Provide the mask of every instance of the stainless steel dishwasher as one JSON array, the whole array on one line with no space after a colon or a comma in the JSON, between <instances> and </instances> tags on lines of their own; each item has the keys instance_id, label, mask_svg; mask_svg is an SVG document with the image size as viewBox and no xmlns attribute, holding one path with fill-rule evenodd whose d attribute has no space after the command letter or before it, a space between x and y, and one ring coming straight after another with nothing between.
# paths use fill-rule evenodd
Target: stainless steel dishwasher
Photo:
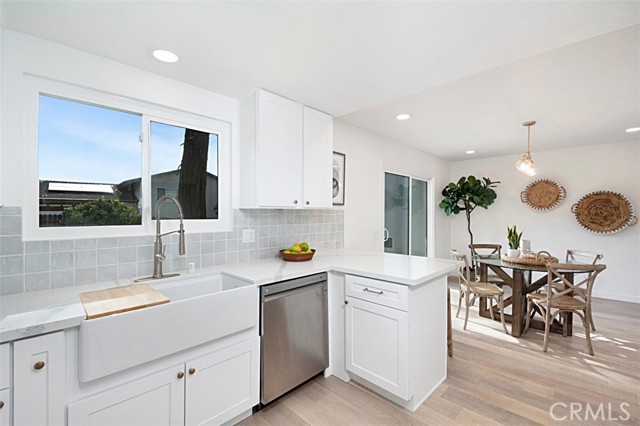
<instances>
[{"instance_id":1,"label":"stainless steel dishwasher","mask_svg":"<svg viewBox=\"0 0 640 426\"><path fill-rule=\"evenodd\" d=\"M328 346L327 273L322 273L272 284L261 287L261 334L262 338L261 365L261 403L265 405L292 389L318 374L328 367Z\"/></svg>"}]
</instances>

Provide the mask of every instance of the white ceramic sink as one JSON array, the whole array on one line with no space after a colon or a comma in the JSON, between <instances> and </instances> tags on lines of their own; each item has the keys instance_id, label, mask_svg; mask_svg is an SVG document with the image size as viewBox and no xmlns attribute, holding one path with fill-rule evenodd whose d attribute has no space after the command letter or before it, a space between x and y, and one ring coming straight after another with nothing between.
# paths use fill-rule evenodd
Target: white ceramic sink
<instances>
[{"instance_id":1,"label":"white ceramic sink","mask_svg":"<svg viewBox=\"0 0 640 426\"><path fill-rule=\"evenodd\" d=\"M253 284L228 276L219 274L199 277L184 277L148 282L157 290L171 299L170 303L85 321L80 326L79 337L80 381L87 382L183 350L247 329L258 326L258 288Z\"/></svg>"}]
</instances>

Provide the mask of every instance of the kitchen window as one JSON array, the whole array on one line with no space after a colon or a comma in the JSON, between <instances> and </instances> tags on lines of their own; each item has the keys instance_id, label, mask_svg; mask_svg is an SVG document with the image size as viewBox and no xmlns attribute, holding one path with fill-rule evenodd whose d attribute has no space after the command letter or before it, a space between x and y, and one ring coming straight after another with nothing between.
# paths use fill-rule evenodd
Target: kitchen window
<instances>
[{"instance_id":1,"label":"kitchen window","mask_svg":"<svg viewBox=\"0 0 640 426\"><path fill-rule=\"evenodd\" d=\"M230 185L230 123L136 100L34 77L28 79L26 103L27 117L24 182L23 235L25 240L60 239L154 234L155 203L163 195L174 195L182 203L187 233L231 230ZM168 203L162 209L162 219L178 219L178 211Z\"/></svg>"}]
</instances>

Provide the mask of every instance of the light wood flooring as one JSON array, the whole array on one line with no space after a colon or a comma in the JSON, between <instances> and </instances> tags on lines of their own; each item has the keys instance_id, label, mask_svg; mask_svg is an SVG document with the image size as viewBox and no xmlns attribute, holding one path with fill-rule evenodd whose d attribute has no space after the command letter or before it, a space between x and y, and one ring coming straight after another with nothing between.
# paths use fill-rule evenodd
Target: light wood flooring
<instances>
[{"instance_id":1,"label":"light wood flooring","mask_svg":"<svg viewBox=\"0 0 640 426\"><path fill-rule=\"evenodd\" d=\"M412 413L382 398L353 382L345 383L334 377L315 379L261 410L242 422L243 426L332 425L510 425L544 425L567 424L586 425L601 424L640 425L640 305L597 299L594 303L594 321L598 330L592 336L595 357L586 354L583 329L578 318L574 322L574 334L571 338L552 333L548 353L542 353L542 331L533 329L518 339L502 333L500 323L479 317L476 308L471 310L467 330L463 332L463 309L459 319L453 318L454 338L454 357L449 359L448 377L416 412ZM549 409L555 404L553 415L565 421L555 421ZM457 293L452 291L452 304L457 304ZM592 411L587 413L587 405ZM571 418L572 403L574 410Z\"/></svg>"}]
</instances>

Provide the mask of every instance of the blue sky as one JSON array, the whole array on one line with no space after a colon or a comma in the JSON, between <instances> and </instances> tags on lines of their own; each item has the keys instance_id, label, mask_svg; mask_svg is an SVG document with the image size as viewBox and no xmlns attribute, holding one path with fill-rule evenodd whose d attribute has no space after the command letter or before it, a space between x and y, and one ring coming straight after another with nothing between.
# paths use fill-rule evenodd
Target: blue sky
<instances>
[{"instance_id":1,"label":"blue sky","mask_svg":"<svg viewBox=\"0 0 640 426\"><path fill-rule=\"evenodd\" d=\"M142 120L141 115L89 105L77 102L41 95L39 109L39 179L81 182L117 183L141 176L142 148L139 138L141 132ZM151 136L151 174L177 169L181 160L184 128L158 123L152 123ZM217 175L217 136L212 134L210 138L208 171Z\"/></svg>"}]
</instances>

